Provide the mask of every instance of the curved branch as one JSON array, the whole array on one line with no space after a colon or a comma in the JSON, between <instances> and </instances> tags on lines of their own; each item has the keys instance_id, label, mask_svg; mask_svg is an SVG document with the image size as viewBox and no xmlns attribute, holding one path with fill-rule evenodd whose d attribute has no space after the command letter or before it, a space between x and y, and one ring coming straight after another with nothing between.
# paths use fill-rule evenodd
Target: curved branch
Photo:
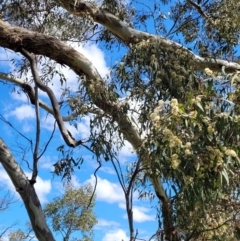
<instances>
[{"instance_id":1,"label":"curved branch","mask_svg":"<svg viewBox=\"0 0 240 241\"><path fill-rule=\"evenodd\" d=\"M36 97L35 98L35 93L32 87L33 86L31 86L22 80L13 76L8 75L4 73L0 72L0 79L2 79L17 85L22 88L25 93L26 93L30 100L31 104L35 105ZM52 108L44 102L40 100L39 101L39 106L54 116L54 112ZM69 121L74 119L77 115L73 114L73 115L62 117L63 121Z\"/></svg>"},{"instance_id":2,"label":"curved branch","mask_svg":"<svg viewBox=\"0 0 240 241\"><path fill-rule=\"evenodd\" d=\"M33 55L23 48L19 51L29 60L33 77L35 83L38 88L47 93L48 96L50 100L54 111L54 115L56 119L58 126L62 136L66 143L68 145L71 147L75 147L82 143L81 141L77 141L73 138L71 134L66 128L62 119L62 117L60 113L59 106L56 98L52 90L42 82L39 76L37 71L37 67L36 60Z\"/></svg>"},{"instance_id":3,"label":"curved branch","mask_svg":"<svg viewBox=\"0 0 240 241\"><path fill-rule=\"evenodd\" d=\"M152 38L159 42L165 49L170 48L179 49L183 50L187 58L191 58L194 64L195 70L203 71L205 68L209 68L214 71L221 71L222 67L225 66L226 72L230 73L240 70L240 66L238 63L226 61L226 60L210 58L204 58L200 56L196 55L191 51L180 44L168 39L131 28L128 24L122 21L118 18L112 14L106 11L99 8L91 3L86 2L79 0L77 2L75 5L68 0L60 0L61 6L73 14L82 17L90 16L95 22L100 24L109 30L117 37L123 42L130 47L131 44L135 44L141 42L142 40Z\"/></svg>"},{"instance_id":4,"label":"curved branch","mask_svg":"<svg viewBox=\"0 0 240 241\"><path fill-rule=\"evenodd\" d=\"M23 89L23 90L27 95L28 96L31 103L31 104L35 105L36 97L35 98L35 93L32 87L33 86L31 86L22 80L13 76L0 72L0 79L6 80L8 82L15 84ZM37 100L39 101L39 106L46 111L54 116L54 110L47 104L41 100ZM84 106L83 104L83 108L84 110L85 108L88 113L101 115L103 114L100 110L96 108L92 108L85 104ZM79 114L78 112L74 112L74 113L68 116L63 116L62 118L64 122L70 121L76 118Z\"/></svg>"}]
</instances>

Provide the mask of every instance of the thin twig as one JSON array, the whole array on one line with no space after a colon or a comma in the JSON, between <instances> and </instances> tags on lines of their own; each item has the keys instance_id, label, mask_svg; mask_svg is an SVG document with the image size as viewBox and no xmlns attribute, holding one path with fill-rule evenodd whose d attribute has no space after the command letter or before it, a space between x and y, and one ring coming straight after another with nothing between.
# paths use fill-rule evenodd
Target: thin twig
<instances>
[{"instance_id":1,"label":"thin twig","mask_svg":"<svg viewBox=\"0 0 240 241\"><path fill-rule=\"evenodd\" d=\"M199 4L196 3L191 0L187 0L187 2L195 8L198 12L205 20L209 20L209 18Z\"/></svg>"},{"instance_id":2,"label":"thin twig","mask_svg":"<svg viewBox=\"0 0 240 241\"><path fill-rule=\"evenodd\" d=\"M90 207L92 200L96 191L98 179L97 180L97 175L96 175L98 170L100 169L102 165L101 162L97 156L97 161L99 165L95 170L94 173L95 181L96 179L94 187L93 192L89 201L89 203L87 207L87 209Z\"/></svg>"},{"instance_id":3,"label":"thin twig","mask_svg":"<svg viewBox=\"0 0 240 241\"><path fill-rule=\"evenodd\" d=\"M32 144L32 140L27 137L20 132L8 121L3 117L4 116L0 114L0 120L1 120L7 124L13 129L20 135L29 142L30 142L31 146Z\"/></svg>"},{"instance_id":4,"label":"thin twig","mask_svg":"<svg viewBox=\"0 0 240 241\"><path fill-rule=\"evenodd\" d=\"M45 152L50 143L50 142L52 139L56 129L56 120L54 123L54 127L49 139L45 145L43 150L39 156L38 159L40 159Z\"/></svg>"}]
</instances>

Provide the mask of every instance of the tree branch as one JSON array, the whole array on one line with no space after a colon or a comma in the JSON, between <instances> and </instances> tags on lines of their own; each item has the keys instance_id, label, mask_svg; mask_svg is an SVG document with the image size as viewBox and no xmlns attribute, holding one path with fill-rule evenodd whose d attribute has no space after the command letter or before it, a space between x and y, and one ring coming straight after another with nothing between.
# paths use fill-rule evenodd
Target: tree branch
<instances>
[{"instance_id":1,"label":"tree branch","mask_svg":"<svg viewBox=\"0 0 240 241\"><path fill-rule=\"evenodd\" d=\"M29 98L31 104L35 105L35 99L36 99L34 90L33 90L32 86L31 86L22 80L13 76L0 72L0 79L6 80L6 81L17 85L22 88ZM83 107L84 110L85 108L87 113L95 114L99 115L104 113L102 111L97 108L93 108L89 106L86 104L84 104ZM42 100L38 100L39 104L40 107L46 111L54 116L54 112L52 108L44 102ZM79 114L78 112L74 112L74 113L68 116L63 116L62 118L64 122L70 121L77 117Z\"/></svg>"},{"instance_id":2,"label":"tree branch","mask_svg":"<svg viewBox=\"0 0 240 241\"><path fill-rule=\"evenodd\" d=\"M73 48L69 46L57 39L46 35L30 31L20 27L13 27L1 20L0 21L0 46L5 47L17 52L23 48L32 53L46 56L61 64L64 64L68 66L79 76L85 76L85 81L82 82L88 90L89 95L95 105L101 109L107 114L111 115L113 119L117 122L121 131L125 137L133 146L136 150L142 143L140 136L125 112L120 103L109 100L109 95L113 95L116 93L111 93L106 87L98 72L90 61L83 55L78 52ZM91 92L89 89L90 84L95 89ZM105 95L95 95L100 92L103 93L108 93Z\"/></svg>"},{"instance_id":3,"label":"tree branch","mask_svg":"<svg viewBox=\"0 0 240 241\"><path fill-rule=\"evenodd\" d=\"M197 11L205 20L209 20L208 16L206 14L203 10L200 5L191 0L187 0L188 3L194 7Z\"/></svg>"},{"instance_id":4,"label":"tree branch","mask_svg":"<svg viewBox=\"0 0 240 241\"><path fill-rule=\"evenodd\" d=\"M0 72L0 79L6 80L6 81L17 85L21 87L27 95L29 97L31 104L35 105L35 99L36 101L35 93L32 87L28 84L22 80L13 76L8 75L4 73ZM40 100L38 100L39 104L39 106L54 116L54 112L52 108L44 102ZM63 121L70 121L74 119L74 118L79 114L75 113L73 115L62 117Z\"/></svg>"},{"instance_id":5,"label":"tree branch","mask_svg":"<svg viewBox=\"0 0 240 241\"><path fill-rule=\"evenodd\" d=\"M47 93L48 96L51 102L56 120L61 133L64 140L65 140L66 144L70 146L71 147L75 147L82 143L80 142L82 141L77 141L73 138L71 134L66 128L62 119L62 117L60 113L59 106L56 98L52 90L42 82L39 76L37 71L37 67L36 60L33 55L23 48L19 51L29 60L33 77L35 83L38 88ZM37 97L36 95L36 99L37 101Z\"/></svg>"},{"instance_id":6,"label":"tree branch","mask_svg":"<svg viewBox=\"0 0 240 241\"><path fill-rule=\"evenodd\" d=\"M33 156L33 169L32 176L31 180L33 185L36 181L36 180L38 173L38 166L37 164L39 159L38 154L39 149L40 135L41 131L40 124L40 116L39 109L38 92L38 87L36 83L35 84L35 97L36 95L35 103L36 121L36 138L34 151Z\"/></svg>"},{"instance_id":7,"label":"tree branch","mask_svg":"<svg viewBox=\"0 0 240 241\"><path fill-rule=\"evenodd\" d=\"M131 47L131 44L135 44L150 38L155 40L162 44L162 47L167 49L168 48L181 49L187 58L191 59L196 71L202 71L206 68L209 68L214 71L220 71L224 65L227 73L232 73L240 69L240 65L238 63L226 61L226 60L210 58L204 58L195 54L184 46L166 38L147 33L147 32L136 30L128 26L128 24L122 21L118 18L112 14L106 11L102 10L96 6L90 3L79 0L74 6L72 2L68 0L60 0L61 6L73 14L77 16L84 17L89 16L97 23L101 24L128 46Z\"/></svg>"}]
</instances>

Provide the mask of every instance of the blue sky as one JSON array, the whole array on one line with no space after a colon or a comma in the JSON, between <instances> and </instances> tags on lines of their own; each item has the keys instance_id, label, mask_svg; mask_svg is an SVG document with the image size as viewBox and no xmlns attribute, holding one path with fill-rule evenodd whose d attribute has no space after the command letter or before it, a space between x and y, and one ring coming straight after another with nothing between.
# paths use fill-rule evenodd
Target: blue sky
<instances>
[{"instance_id":1,"label":"blue sky","mask_svg":"<svg viewBox=\"0 0 240 241\"><path fill-rule=\"evenodd\" d=\"M125 204L123 193L119 184L115 173L110 163L103 163L104 165L97 174L98 178L98 183L96 192L97 196L95 211L98 221L98 223L95 228L95 240L108 241L115 241L128 240L128 225L126 217ZM18 93L18 91L12 92L13 86L1 84L0 114L27 137L33 140L35 139L35 109L29 102L26 96L23 92ZM57 147L64 143L59 131L56 131L49 147L39 162L39 176L35 187L43 206L53 198L62 194L63 188L61 178L52 175L53 165L58 159ZM134 200L133 214L135 225L135 229L138 229L139 238L148 239L156 230L157 226L156 215L153 209L151 209L152 204L147 201L138 201L136 192ZM31 172L27 167L26 163L23 159L23 155L19 147L24 148L26 143L15 131L6 124L1 121L0 128L1 137L13 151L15 158L19 162L29 178L31 177ZM109 68L113 61L111 56L106 54L97 46L93 44L88 44L83 47L75 47L93 63L103 77L109 73ZM0 231L17 220L18 224L12 229L24 228L28 218L21 200L11 206L8 211L1 213L0 224ZM72 182L74 186L78 187L89 181L94 186L95 180L93 173L97 165L96 160L92 158L92 154L80 149L85 161L80 171L76 170L76 175L72 177ZM41 143L44 144L49 137L53 128L54 118L41 109ZM81 139L89 134L89 117L85 117L78 124L78 130L66 123L66 126L76 139ZM11 58L20 58L16 54L0 48L0 72L7 73L14 67L10 63ZM128 162L135 160L136 157L129 143L125 141L125 145L119 153L119 159L123 166ZM74 90L77 85L77 79L75 74L67 68L63 68L59 66L59 70L63 72L68 80L67 85ZM4 186L6 191L9 190L19 197L2 167L0 169L0 185ZM58 79L54 77L51 86L58 100L61 95L61 87ZM40 100L48 102L45 94L40 91ZM24 158L31 163L32 159L30 151ZM56 236L57 240L61 240L60 236Z\"/></svg>"}]
</instances>

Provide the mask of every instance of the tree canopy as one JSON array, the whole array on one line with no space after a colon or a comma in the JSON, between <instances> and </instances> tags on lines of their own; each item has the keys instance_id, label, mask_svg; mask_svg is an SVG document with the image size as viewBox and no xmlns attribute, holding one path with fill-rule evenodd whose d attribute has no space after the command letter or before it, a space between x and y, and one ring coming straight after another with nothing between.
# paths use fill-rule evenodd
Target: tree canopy
<instances>
[{"instance_id":1,"label":"tree canopy","mask_svg":"<svg viewBox=\"0 0 240 241\"><path fill-rule=\"evenodd\" d=\"M122 187L126 204L130 241L141 239L133 222L134 213L132 207L133 196L138 191L139 197L157 201L158 207L159 226L151 240L240 240L239 211L239 189L240 153L239 134L240 128L239 95L240 74L239 51L240 18L239 14L240 4L239 0L186 0L182 1L162 0L135 0L131 1L115 0L90 1L74 0L40 0L1 0L0 5L0 46L10 53L16 53L11 61L12 67L10 71L0 73L0 78L8 83L21 87L36 111L36 134L32 159L28 161L32 169L32 176L30 181L2 138L0 144L0 161L20 195L28 212L36 237L40 240L55 240L46 222L41 206L34 187L38 174L38 163L52 138L51 133L44 148L39 147L41 128L39 108L43 109L53 116L63 139L57 150L62 155L54 166L54 173L70 180L75 168L80 167L85 160L84 156L76 156L76 150L86 150L93 154L99 169L107 162L111 162ZM96 44L114 59L107 76L102 76L93 63L77 50L79 46L83 46L91 41ZM76 139L67 128L67 122L76 127L86 116L90 119L89 132L84 138ZM128 160L127 164L120 163L117 153L129 142L136 155L136 161ZM78 87L71 88L70 81L60 69L65 67L74 72L78 80ZM54 91L53 84L61 85L62 91L60 99ZM39 94L41 90L48 98L47 102L42 101Z\"/></svg>"},{"instance_id":2,"label":"tree canopy","mask_svg":"<svg viewBox=\"0 0 240 241\"><path fill-rule=\"evenodd\" d=\"M50 222L53 230L61 233L64 241L69 241L71 234L75 232L80 231L83 236L82 238L75 238L74 240L78 240L91 241L92 239L93 226L94 226L96 222L96 218L93 213L94 201L93 194L91 186L87 185L86 186L76 189L70 186L66 186L65 192L62 198L57 197L51 202L47 204L44 208L44 212L46 217ZM80 237L79 233L77 236Z\"/></svg>"}]
</instances>

